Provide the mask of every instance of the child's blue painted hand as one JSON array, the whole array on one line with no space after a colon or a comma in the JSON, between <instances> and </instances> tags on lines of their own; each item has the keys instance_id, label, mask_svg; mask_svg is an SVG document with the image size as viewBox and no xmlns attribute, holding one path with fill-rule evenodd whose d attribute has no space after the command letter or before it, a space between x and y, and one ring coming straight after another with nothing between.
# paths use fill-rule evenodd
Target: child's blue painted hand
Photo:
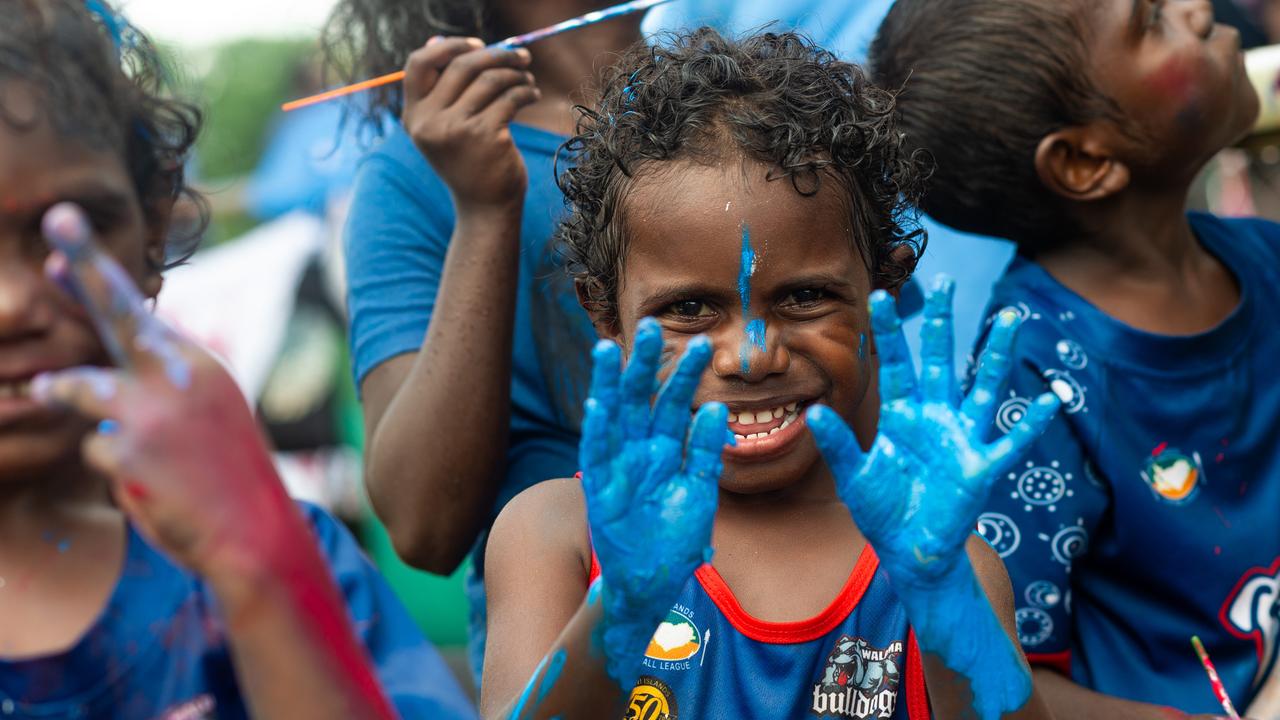
<instances>
[{"instance_id":1,"label":"child's blue painted hand","mask_svg":"<svg viewBox=\"0 0 1280 720\"><path fill-rule=\"evenodd\" d=\"M609 674L625 688L630 688L649 639L692 574L709 556L712 524L717 505L722 450L728 439L727 408L718 402L702 405L689 427L694 393L712 353L707 338L694 338L651 408L663 345L660 326L649 318L640 323L626 369L622 372L619 346L605 340L595 347L591 394L587 401L580 450L582 477L592 542L600 564L603 585L604 625L603 642Z\"/></svg>"},{"instance_id":2,"label":"child's blue painted hand","mask_svg":"<svg viewBox=\"0 0 1280 720\"><path fill-rule=\"evenodd\" d=\"M807 423L834 476L839 495L878 554L910 616L923 648L938 654L954 670L970 678L980 718L991 718L1020 707L1030 695L1030 677L989 605L965 553L965 546L994 484L1046 428L1060 404L1051 393L1038 398L1024 419L1002 438L990 443L984 441L997 409L999 392L1010 370L1010 354L1020 319L1012 310L997 316L972 392L961 403L953 367L952 281L940 277L927 296L919 388L893 300L881 290L871 296L872 323L880 356L881 404L878 434L869 453L864 453L844 421L832 410L817 405L807 413Z\"/></svg>"}]
</instances>

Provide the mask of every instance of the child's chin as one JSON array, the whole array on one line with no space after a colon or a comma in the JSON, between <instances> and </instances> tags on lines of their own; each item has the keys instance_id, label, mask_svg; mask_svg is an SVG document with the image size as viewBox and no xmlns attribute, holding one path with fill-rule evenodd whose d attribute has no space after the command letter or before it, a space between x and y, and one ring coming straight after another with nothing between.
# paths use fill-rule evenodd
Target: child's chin
<instances>
[{"instance_id":1,"label":"child's chin","mask_svg":"<svg viewBox=\"0 0 1280 720\"><path fill-rule=\"evenodd\" d=\"M86 430L82 423L70 423L65 418L54 427L26 428L6 428L0 432L0 485L26 481L39 480L58 468L78 463L81 456L81 447Z\"/></svg>"},{"instance_id":2,"label":"child's chin","mask_svg":"<svg viewBox=\"0 0 1280 720\"><path fill-rule=\"evenodd\" d=\"M747 462L726 456L720 484L721 489L727 492L745 495L749 495L783 491L800 483L812 470L815 463L821 461L812 439L806 437L784 454L766 459Z\"/></svg>"}]
</instances>

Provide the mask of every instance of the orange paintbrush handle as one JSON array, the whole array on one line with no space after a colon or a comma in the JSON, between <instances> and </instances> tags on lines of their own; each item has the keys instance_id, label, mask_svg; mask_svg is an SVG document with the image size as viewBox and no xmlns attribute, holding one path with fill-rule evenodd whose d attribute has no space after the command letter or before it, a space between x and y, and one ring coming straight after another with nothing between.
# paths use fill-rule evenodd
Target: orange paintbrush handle
<instances>
[{"instance_id":1,"label":"orange paintbrush handle","mask_svg":"<svg viewBox=\"0 0 1280 720\"><path fill-rule=\"evenodd\" d=\"M404 79L406 72L401 70L378 77L297 100L282 104L282 110L287 112L372 88L399 82Z\"/></svg>"}]
</instances>

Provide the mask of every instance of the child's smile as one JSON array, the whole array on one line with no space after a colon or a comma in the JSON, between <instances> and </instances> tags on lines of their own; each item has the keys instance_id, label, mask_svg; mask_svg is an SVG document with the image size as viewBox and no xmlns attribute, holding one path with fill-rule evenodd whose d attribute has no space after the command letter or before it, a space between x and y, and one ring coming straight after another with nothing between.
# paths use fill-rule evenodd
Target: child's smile
<instances>
[{"instance_id":1,"label":"child's smile","mask_svg":"<svg viewBox=\"0 0 1280 720\"><path fill-rule=\"evenodd\" d=\"M851 235L849 211L835 179L824 176L816 194L803 197L787 177L769 181L766 166L750 161L730 161L714 168L679 161L655 175L642 175L628 196L625 225L627 247L619 282L617 335L625 348L640 318L653 316L662 324L668 357L678 356L690 338L705 334L712 342L713 356L694 403L717 401L727 404L736 445L725 450L724 488L750 494L794 485L822 465L803 419L804 409L817 402L829 405L851 421L859 414L868 385L866 297L871 289L866 264Z\"/></svg>"}]
</instances>

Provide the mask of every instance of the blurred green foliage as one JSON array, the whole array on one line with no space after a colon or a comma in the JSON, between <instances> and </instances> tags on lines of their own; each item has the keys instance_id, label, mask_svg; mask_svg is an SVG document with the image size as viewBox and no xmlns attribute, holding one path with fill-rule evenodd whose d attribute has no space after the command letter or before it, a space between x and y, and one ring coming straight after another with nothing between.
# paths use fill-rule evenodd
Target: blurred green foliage
<instances>
[{"instance_id":1,"label":"blurred green foliage","mask_svg":"<svg viewBox=\"0 0 1280 720\"><path fill-rule=\"evenodd\" d=\"M197 147L201 177L210 181L242 176L253 170L259 159L272 121L280 115L279 105L294 94L301 64L313 54L316 43L311 39L288 40L247 39L226 44L215 50L210 69L199 82L199 90L207 115L205 129Z\"/></svg>"},{"instance_id":2,"label":"blurred green foliage","mask_svg":"<svg viewBox=\"0 0 1280 720\"><path fill-rule=\"evenodd\" d=\"M188 91L205 113L205 125L196 148L198 183L211 202L213 213L204 245L208 247L245 234L258 224L235 203L235 182L252 172L259 162L273 124L280 115L279 105L298 94L303 65L317 54L315 39L244 39L219 46L201 63L208 69L189 85Z\"/></svg>"}]
</instances>

